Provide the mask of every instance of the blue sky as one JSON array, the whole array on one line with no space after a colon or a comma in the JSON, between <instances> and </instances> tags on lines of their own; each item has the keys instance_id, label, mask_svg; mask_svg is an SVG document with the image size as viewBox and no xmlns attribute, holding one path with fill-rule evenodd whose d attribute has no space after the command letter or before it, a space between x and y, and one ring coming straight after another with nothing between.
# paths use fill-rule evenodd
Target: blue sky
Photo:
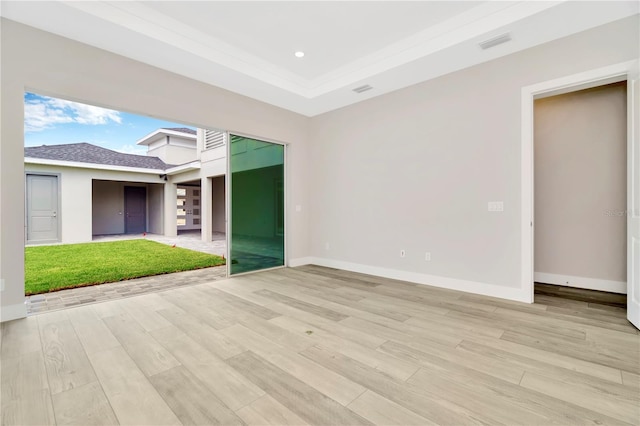
<instances>
[{"instance_id":1,"label":"blue sky","mask_svg":"<svg viewBox=\"0 0 640 426\"><path fill-rule=\"evenodd\" d=\"M35 94L26 92L24 97L25 105L25 146L52 145L85 142L121 152L137 154L146 154L146 147L136 146L136 141L148 134L160 128L173 127L194 127L181 124L103 108Z\"/></svg>"}]
</instances>

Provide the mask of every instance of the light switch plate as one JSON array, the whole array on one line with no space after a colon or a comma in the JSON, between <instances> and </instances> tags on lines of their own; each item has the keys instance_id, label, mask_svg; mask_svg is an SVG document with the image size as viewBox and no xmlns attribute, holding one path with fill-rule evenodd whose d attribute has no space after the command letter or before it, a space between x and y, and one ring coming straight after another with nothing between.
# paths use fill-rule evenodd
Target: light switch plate
<instances>
[{"instance_id":1,"label":"light switch plate","mask_svg":"<svg viewBox=\"0 0 640 426\"><path fill-rule=\"evenodd\" d=\"M493 212L503 212L504 210L504 202L502 201L496 201L492 202L488 202L488 211Z\"/></svg>"}]
</instances>

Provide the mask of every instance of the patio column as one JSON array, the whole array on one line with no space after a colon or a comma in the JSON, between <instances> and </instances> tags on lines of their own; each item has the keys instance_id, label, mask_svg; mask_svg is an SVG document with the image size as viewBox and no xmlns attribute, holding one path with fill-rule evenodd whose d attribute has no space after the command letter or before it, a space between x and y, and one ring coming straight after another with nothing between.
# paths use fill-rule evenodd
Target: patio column
<instances>
[{"instance_id":1,"label":"patio column","mask_svg":"<svg viewBox=\"0 0 640 426\"><path fill-rule=\"evenodd\" d=\"M164 236L173 237L177 236L177 184L165 181L164 186Z\"/></svg>"},{"instance_id":2,"label":"patio column","mask_svg":"<svg viewBox=\"0 0 640 426\"><path fill-rule=\"evenodd\" d=\"M201 235L202 241L208 242L212 242L212 230L213 226L212 213L212 179L207 177L201 177L201 195L200 199L201 207Z\"/></svg>"}]
</instances>

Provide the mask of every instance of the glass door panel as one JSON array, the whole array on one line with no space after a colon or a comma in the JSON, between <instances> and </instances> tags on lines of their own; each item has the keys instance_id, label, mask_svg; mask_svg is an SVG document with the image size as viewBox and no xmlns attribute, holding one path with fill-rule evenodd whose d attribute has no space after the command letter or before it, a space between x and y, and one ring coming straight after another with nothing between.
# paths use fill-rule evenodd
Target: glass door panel
<instances>
[{"instance_id":1,"label":"glass door panel","mask_svg":"<svg viewBox=\"0 0 640 426\"><path fill-rule=\"evenodd\" d=\"M284 266L285 247L284 210L284 146L277 144L239 136L230 135L230 207L230 274L237 274L275 267Z\"/></svg>"},{"instance_id":2,"label":"glass door panel","mask_svg":"<svg viewBox=\"0 0 640 426\"><path fill-rule=\"evenodd\" d=\"M177 230L189 230L200 229L200 189L196 187L183 187L179 186L177 190Z\"/></svg>"}]
</instances>

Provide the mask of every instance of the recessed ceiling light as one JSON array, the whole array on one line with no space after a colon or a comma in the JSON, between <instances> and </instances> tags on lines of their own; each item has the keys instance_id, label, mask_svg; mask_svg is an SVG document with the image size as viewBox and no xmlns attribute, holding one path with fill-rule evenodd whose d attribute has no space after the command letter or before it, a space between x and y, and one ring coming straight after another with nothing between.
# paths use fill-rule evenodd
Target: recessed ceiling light
<instances>
[{"instance_id":1,"label":"recessed ceiling light","mask_svg":"<svg viewBox=\"0 0 640 426\"><path fill-rule=\"evenodd\" d=\"M301 51L296 51L294 54L297 58L301 58L305 56L305 53Z\"/></svg>"}]
</instances>

